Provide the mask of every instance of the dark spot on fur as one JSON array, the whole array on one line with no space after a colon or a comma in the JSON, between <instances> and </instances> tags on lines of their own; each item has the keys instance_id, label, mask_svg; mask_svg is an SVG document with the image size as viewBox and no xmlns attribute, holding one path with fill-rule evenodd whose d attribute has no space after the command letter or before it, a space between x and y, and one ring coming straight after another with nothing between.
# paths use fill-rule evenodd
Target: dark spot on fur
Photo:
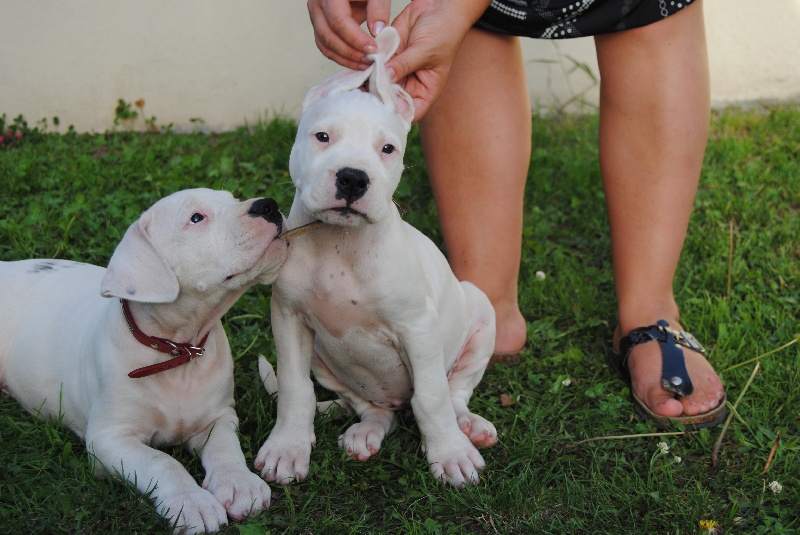
<instances>
[{"instance_id":1,"label":"dark spot on fur","mask_svg":"<svg viewBox=\"0 0 800 535\"><path fill-rule=\"evenodd\" d=\"M133 287L129 287L125 289L127 294L132 296L136 295L136 289Z\"/></svg>"},{"instance_id":2,"label":"dark spot on fur","mask_svg":"<svg viewBox=\"0 0 800 535\"><path fill-rule=\"evenodd\" d=\"M353 305L357 305L358 304L357 300L351 300L351 302Z\"/></svg>"},{"instance_id":3,"label":"dark spot on fur","mask_svg":"<svg viewBox=\"0 0 800 535\"><path fill-rule=\"evenodd\" d=\"M343 277L345 276L345 272L343 271L339 274Z\"/></svg>"},{"instance_id":4,"label":"dark spot on fur","mask_svg":"<svg viewBox=\"0 0 800 535\"><path fill-rule=\"evenodd\" d=\"M39 273L49 271L56 271L57 267L57 263L49 261L41 262L34 265L32 272L35 273Z\"/></svg>"}]
</instances>

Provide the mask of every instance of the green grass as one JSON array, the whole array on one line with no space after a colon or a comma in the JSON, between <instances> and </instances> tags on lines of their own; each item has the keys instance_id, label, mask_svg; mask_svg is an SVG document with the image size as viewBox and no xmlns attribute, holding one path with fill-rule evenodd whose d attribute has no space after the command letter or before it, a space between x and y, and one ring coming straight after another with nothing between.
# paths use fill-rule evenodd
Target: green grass
<instances>
[{"instance_id":1,"label":"green grass","mask_svg":"<svg viewBox=\"0 0 800 535\"><path fill-rule=\"evenodd\" d=\"M529 348L520 366L492 368L476 392L471 406L497 424L500 444L484 452L487 463L480 485L459 492L434 482L419 448L420 436L412 417L404 416L377 456L363 464L345 459L335 442L350 421L318 415L311 473L306 481L286 487L273 486L273 505L267 513L227 528L227 533L700 533L699 520L713 520L728 533L798 533L800 523L800 343L761 359L761 369L744 395L723 440L715 467L710 458L721 429L692 434L582 442L585 438L649 433L653 428L635 418L628 391L607 366L615 309L606 219L597 163L596 117L536 119L532 167L526 197L521 303L528 322ZM704 174L675 287L686 324L710 350L710 358L723 377L731 404L740 396L755 364L731 368L797 339L800 326L800 106L789 105L767 109L722 112L714 116ZM58 257L105 265L127 226L157 198L182 188L199 186L229 189L241 198L270 195L288 212L293 191L286 167L295 127L290 121L278 121L219 135L107 133L102 135L48 134L41 129L22 128L23 138L0 149L0 260ZM67 430L34 420L11 399L0 399L0 530L4 533L160 533L168 529L147 500L117 481L92 477L83 444ZM249 291L225 318L236 363L236 395L244 453L251 462L275 421L275 403L265 395L257 377L256 354L275 355L269 320L269 287ZM441 239L418 139L414 132L406 160L408 168L396 197L408 220L439 243ZM177 448L171 450L201 482L203 472L196 458ZM767 472L761 474L778 435L779 445ZM777 495L766 486L777 479L784 487ZM669 454L657 453L660 440L669 443ZM500 403L503 393L515 402L509 407ZM545 280L536 280L535 271L546 272ZM729 263L731 227L734 253Z\"/></svg>"}]
</instances>

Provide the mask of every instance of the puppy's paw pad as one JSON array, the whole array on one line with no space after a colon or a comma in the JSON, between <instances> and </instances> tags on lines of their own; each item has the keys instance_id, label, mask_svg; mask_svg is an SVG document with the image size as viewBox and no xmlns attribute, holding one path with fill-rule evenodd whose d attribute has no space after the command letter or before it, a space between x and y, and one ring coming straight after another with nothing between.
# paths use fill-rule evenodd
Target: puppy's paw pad
<instances>
[{"instance_id":1,"label":"puppy's paw pad","mask_svg":"<svg viewBox=\"0 0 800 535\"><path fill-rule=\"evenodd\" d=\"M351 426L344 434L339 437L338 445L344 449L349 457L358 460L366 460L378 453L386 433L385 428L380 424L372 422L360 422Z\"/></svg>"},{"instance_id":2,"label":"puppy's paw pad","mask_svg":"<svg viewBox=\"0 0 800 535\"><path fill-rule=\"evenodd\" d=\"M479 481L479 467L469 459L461 459L459 460L451 460L441 463L435 463L431 465L432 472L435 478L443 482L458 488L463 488L467 485L476 485Z\"/></svg>"},{"instance_id":3,"label":"puppy's paw pad","mask_svg":"<svg viewBox=\"0 0 800 535\"><path fill-rule=\"evenodd\" d=\"M285 485L295 481L302 481L308 475L311 449L313 442L299 444L283 443L277 440L273 441L268 439L260 449L254 465L260 473L262 478L268 482L273 482Z\"/></svg>"},{"instance_id":4,"label":"puppy's paw pad","mask_svg":"<svg viewBox=\"0 0 800 535\"><path fill-rule=\"evenodd\" d=\"M435 477L460 489L468 484L475 484L479 481L478 472L485 467L485 461L479 452L464 435L456 435L449 441L433 444L428 444L428 451L426 455Z\"/></svg>"},{"instance_id":5,"label":"puppy's paw pad","mask_svg":"<svg viewBox=\"0 0 800 535\"><path fill-rule=\"evenodd\" d=\"M181 494L158 497L156 503L158 513L169 520L170 524L174 526L174 533L186 533L190 534L219 531L220 527L227 525L227 515L224 508L211 493L199 487L195 490Z\"/></svg>"},{"instance_id":6,"label":"puppy's paw pad","mask_svg":"<svg viewBox=\"0 0 800 535\"><path fill-rule=\"evenodd\" d=\"M493 424L484 418L475 414L470 413L458 417L458 425L461 430L470 440L473 445L479 448L485 448L493 446L497 441L497 433Z\"/></svg>"},{"instance_id":7,"label":"puppy's paw pad","mask_svg":"<svg viewBox=\"0 0 800 535\"><path fill-rule=\"evenodd\" d=\"M207 477L203 487L208 489L220 502L226 510L229 517L237 520L241 520L250 515L256 514L270 507L271 491L268 485L258 476L247 470L235 469L222 471L218 469Z\"/></svg>"}]
</instances>

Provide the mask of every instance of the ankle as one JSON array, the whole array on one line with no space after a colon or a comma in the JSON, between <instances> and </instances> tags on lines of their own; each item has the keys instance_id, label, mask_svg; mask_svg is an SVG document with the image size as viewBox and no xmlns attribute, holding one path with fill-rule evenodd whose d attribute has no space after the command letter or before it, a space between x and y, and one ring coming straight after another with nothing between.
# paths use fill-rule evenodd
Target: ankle
<instances>
[{"instance_id":1,"label":"ankle","mask_svg":"<svg viewBox=\"0 0 800 535\"><path fill-rule=\"evenodd\" d=\"M619 335L624 336L634 329L655 324L659 320L665 320L672 326L679 327L680 312L673 298L660 302L656 301L639 306L626 306L620 305L618 312L619 321L617 329Z\"/></svg>"},{"instance_id":2,"label":"ankle","mask_svg":"<svg viewBox=\"0 0 800 535\"><path fill-rule=\"evenodd\" d=\"M527 337L527 324L516 303L511 306L495 306L496 318L496 326L495 353L510 352L514 352L518 351L524 347Z\"/></svg>"}]
</instances>

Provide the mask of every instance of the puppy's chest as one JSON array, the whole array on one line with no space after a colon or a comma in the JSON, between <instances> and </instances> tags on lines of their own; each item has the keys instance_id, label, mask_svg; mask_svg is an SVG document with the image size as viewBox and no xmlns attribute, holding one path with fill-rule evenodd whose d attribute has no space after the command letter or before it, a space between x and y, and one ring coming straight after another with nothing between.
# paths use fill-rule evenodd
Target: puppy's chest
<instances>
[{"instance_id":1,"label":"puppy's chest","mask_svg":"<svg viewBox=\"0 0 800 535\"><path fill-rule=\"evenodd\" d=\"M308 315L316 323L315 327L321 327L336 338L343 338L346 332L352 328L359 327L369 332L374 331L380 322L380 318L375 314L375 302L366 288L359 286L351 274L344 270L321 273L319 279L313 282L308 295Z\"/></svg>"},{"instance_id":2,"label":"puppy's chest","mask_svg":"<svg viewBox=\"0 0 800 535\"><path fill-rule=\"evenodd\" d=\"M304 286L303 294L298 301L298 306L304 310L307 316L317 323L316 328L322 327L332 335L340 339L349 328L360 327L368 331L375 330L382 322L385 294L382 270L370 259L363 258L356 262L348 261L348 256L328 255L316 261Z\"/></svg>"},{"instance_id":3,"label":"puppy's chest","mask_svg":"<svg viewBox=\"0 0 800 535\"><path fill-rule=\"evenodd\" d=\"M195 362L186 365L186 370L177 369L166 371L142 401L143 408L146 407L147 415L145 419L151 427L153 445L177 444L204 431L232 402L232 383L213 374L209 377L198 373L186 373Z\"/></svg>"}]
</instances>

